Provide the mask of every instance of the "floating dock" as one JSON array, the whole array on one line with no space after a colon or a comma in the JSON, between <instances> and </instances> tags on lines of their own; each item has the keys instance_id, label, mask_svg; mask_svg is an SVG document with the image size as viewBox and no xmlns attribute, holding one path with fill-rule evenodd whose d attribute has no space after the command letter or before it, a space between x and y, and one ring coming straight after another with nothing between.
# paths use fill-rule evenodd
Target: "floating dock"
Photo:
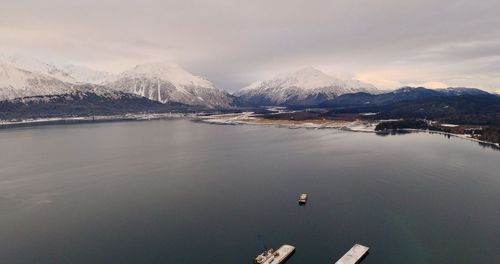
<instances>
[{"instance_id":1,"label":"floating dock","mask_svg":"<svg viewBox=\"0 0 500 264\"><path fill-rule=\"evenodd\" d=\"M361 262L368 253L369 249L368 247L359 244L355 244L352 248L339 259L335 264L357 264Z\"/></svg>"},{"instance_id":2,"label":"floating dock","mask_svg":"<svg viewBox=\"0 0 500 264\"><path fill-rule=\"evenodd\" d=\"M284 245L279 248L279 249L275 251L272 249L270 249L257 256L254 261L254 264L282 264L286 262L291 256L295 251L295 247L290 245Z\"/></svg>"},{"instance_id":3,"label":"floating dock","mask_svg":"<svg viewBox=\"0 0 500 264\"><path fill-rule=\"evenodd\" d=\"M299 197L298 201L300 205L305 205L307 201L308 197L308 194L304 194L306 193L302 194Z\"/></svg>"}]
</instances>

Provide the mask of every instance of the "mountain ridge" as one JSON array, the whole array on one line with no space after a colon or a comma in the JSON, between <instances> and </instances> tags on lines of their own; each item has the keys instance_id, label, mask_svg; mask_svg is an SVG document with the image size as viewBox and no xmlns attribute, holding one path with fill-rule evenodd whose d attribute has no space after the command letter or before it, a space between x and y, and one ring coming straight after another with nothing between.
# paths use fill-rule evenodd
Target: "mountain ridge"
<instances>
[{"instance_id":1,"label":"mountain ridge","mask_svg":"<svg viewBox=\"0 0 500 264\"><path fill-rule=\"evenodd\" d=\"M89 84L81 85L73 91L65 94L32 96L0 101L0 119L15 119L40 118L73 116L111 115L144 112L189 111L191 111L195 108L179 103L174 103L164 104L139 96Z\"/></svg>"},{"instance_id":2,"label":"mountain ridge","mask_svg":"<svg viewBox=\"0 0 500 264\"><path fill-rule=\"evenodd\" d=\"M66 93L74 91L73 85L42 73L33 72L18 68L13 65L5 63L0 63L0 100L11 99L22 97L40 95L44 95Z\"/></svg>"},{"instance_id":3,"label":"mountain ridge","mask_svg":"<svg viewBox=\"0 0 500 264\"><path fill-rule=\"evenodd\" d=\"M372 94L361 92L342 95L338 97L320 104L319 107L329 108L328 107L349 109L347 108L365 108L367 109L385 105L397 102L436 97L445 97L470 95L474 96L481 95L494 95L487 92L476 88L452 87L441 89L432 89L421 87L411 87L407 86L394 90L379 94Z\"/></svg>"},{"instance_id":4,"label":"mountain ridge","mask_svg":"<svg viewBox=\"0 0 500 264\"><path fill-rule=\"evenodd\" d=\"M214 84L205 78L193 74L172 63L149 63L147 64L141 64L120 74L113 82L106 84L114 89L140 95L150 99L164 103L171 102L178 102L190 105L204 106L210 108L229 108L233 107L235 98L227 92L217 89Z\"/></svg>"}]
</instances>

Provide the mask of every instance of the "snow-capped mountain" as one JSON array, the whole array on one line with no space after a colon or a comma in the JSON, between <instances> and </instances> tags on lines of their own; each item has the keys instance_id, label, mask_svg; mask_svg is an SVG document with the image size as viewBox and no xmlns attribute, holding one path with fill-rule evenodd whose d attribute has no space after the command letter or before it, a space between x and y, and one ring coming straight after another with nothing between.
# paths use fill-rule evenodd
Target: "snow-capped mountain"
<instances>
[{"instance_id":1,"label":"snow-capped mountain","mask_svg":"<svg viewBox=\"0 0 500 264\"><path fill-rule=\"evenodd\" d=\"M74 91L74 88L72 84L65 82L51 76L18 68L10 64L2 63L4 64L0 64L0 100L11 99L21 97L41 95L59 94L68 93Z\"/></svg>"},{"instance_id":2,"label":"snow-capped mountain","mask_svg":"<svg viewBox=\"0 0 500 264\"><path fill-rule=\"evenodd\" d=\"M75 85L74 91L68 93L53 95L44 95L32 96L0 101L0 119L39 118L69 116L106 115L121 114L139 112L152 112L189 111L191 110L188 106L177 103L165 104L136 95L110 89L102 86L89 84L84 84L80 85Z\"/></svg>"},{"instance_id":3,"label":"snow-capped mountain","mask_svg":"<svg viewBox=\"0 0 500 264\"><path fill-rule=\"evenodd\" d=\"M120 93L115 90L99 85L87 83L73 83L65 82L54 77L44 74L38 72L34 72L19 68L13 65L4 63L0 65L0 100L9 100L18 98L38 96L57 95L79 92L88 92L107 97Z\"/></svg>"},{"instance_id":4,"label":"snow-capped mountain","mask_svg":"<svg viewBox=\"0 0 500 264\"><path fill-rule=\"evenodd\" d=\"M44 62L38 59L30 57L17 55L10 55L0 54L0 63L5 64L9 64L21 69L32 72L37 73L43 74L57 79L61 81L73 83L78 81L74 77L69 74L59 67L51 63Z\"/></svg>"},{"instance_id":5,"label":"snow-capped mountain","mask_svg":"<svg viewBox=\"0 0 500 264\"><path fill-rule=\"evenodd\" d=\"M249 86L244 88L237 93L242 99L257 105L316 105L336 97L343 94L359 92L378 93L377 87L357 80L342 80L326 74L312 67L307 67L298 71L284 75L278 76L270 80L254 83Z\"/></svg>"},{"instance_id":6,"label":"snow-capped mountain","mask_svg":"<svg viewBox=\"0 0 500 264\"><path fill-rule=\"evenodd\" d=\"M110 73L94 70L83 66L71 65L72 64L61 66L56 64L43 61L35 58L18 55L10 55L0 54L0 63L13 65L18 68L32 72L46 75L68 83L81 83L102 84L111 81L114 76Z\"/></svg>"},{"instance_id":7,"label":"snow-capped mountain","mask_svg":"<svg viewBox=\"0 0 500 264\"><path fill-rule=\"evenodd\" d=\"M233 103L234 97L223 91L216 88L213 83L202 77L194 75L175 64L163 62L157 63L141 64L117 76L116 80L107 85L115 89L140 95L150 99L164 103L169 102L178 102L190 105L198 105L215 108L216 107L230 107Z\"/></svg>"},{"instance_id":8,"label":"snow-capped mountain","mask_svg":"<svg viewBox=\"0 0 500 264\"><path fill-rule=\"evenodd\" d=\"M109 73L94 70L86 67L73 65L59 66L28 57L0 55L0 100L32 96L66 94L74 91L79 84L104 84L115 90L134 94L163 103L177 102L187 104L214 108L221 107L231 107L235 101L235 97L216 88L211 82L204 78L191 74L173 63L153 63L139 65L117 76Z\"/></svg>"}]
</instances>

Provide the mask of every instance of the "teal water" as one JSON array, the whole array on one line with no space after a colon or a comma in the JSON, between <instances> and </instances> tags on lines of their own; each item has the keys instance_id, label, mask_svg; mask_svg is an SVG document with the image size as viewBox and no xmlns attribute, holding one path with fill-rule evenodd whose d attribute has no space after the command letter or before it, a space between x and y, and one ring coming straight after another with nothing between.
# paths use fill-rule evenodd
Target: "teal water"
<instances>
[{"instance_id":1,"label":"teal water","mask_svg":"<svg viewBox=\"0 0 500 264\"><path fill-rule=\"evenodd\" d=\"M0 263L216 263L221 264L250 263L259 250L258 235L262 235L267 245L275 248L285 243L296 245L297 251L287 264L334 263L356 242L371 247L371 252L363 263L427 263L500 263L500 152L469 141L422 133L383 137L371 134L324 130L292 129L258 126L222 126L191 122L187 120L160 121L92 124L0 130ZM310 193L309 203L303 207L297 206L297 196L303 192Z\"/></svg>"}]
</instances>

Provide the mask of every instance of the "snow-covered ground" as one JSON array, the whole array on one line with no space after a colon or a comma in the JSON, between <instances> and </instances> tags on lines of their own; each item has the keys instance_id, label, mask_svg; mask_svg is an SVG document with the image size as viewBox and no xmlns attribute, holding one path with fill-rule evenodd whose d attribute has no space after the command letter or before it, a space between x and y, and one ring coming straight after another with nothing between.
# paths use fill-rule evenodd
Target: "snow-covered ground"
<instances>
[{"instance_id":1,"label":"snow-covered ground","mask_svg":"<svg viewBox=\"0 0 500 264\"><path fill-rule=\"evenodd\" d=\"M444 124L440 124L440 126L445 127L458 127L459 125L452 124L448 124L442 123Z\"/></svg>"}]
</instances>

